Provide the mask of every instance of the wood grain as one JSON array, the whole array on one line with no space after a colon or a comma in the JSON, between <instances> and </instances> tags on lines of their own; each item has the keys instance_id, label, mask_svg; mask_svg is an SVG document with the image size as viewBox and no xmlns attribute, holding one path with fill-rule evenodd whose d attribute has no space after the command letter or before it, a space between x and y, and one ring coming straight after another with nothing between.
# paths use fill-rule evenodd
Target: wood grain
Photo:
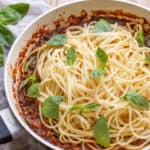
<instances>
[{"instance_id":1,"label":"wood grain","mask_svg":"<svg viewBox=\"0 0 150 150\"><path fill-rule=\"evenodd\" d=\"M44 0L45 2L53 6L56 6L65 2L77 1L75 0ZM150 1L148 0L123 0L125 1L129 1L137 3L143 5L147 7L150 7Z\"/></svg>"},{"instance_id":2,"label":"wood grain","mask_svg":"<svg viewBox=\"0 0 150 150\"><path fill-rule=\"evenodd\" d=\"M150 8L150 1L148 0L128 0L126 1L131 1L142 5L146 7Z\"/></svg>"}]
</instances>

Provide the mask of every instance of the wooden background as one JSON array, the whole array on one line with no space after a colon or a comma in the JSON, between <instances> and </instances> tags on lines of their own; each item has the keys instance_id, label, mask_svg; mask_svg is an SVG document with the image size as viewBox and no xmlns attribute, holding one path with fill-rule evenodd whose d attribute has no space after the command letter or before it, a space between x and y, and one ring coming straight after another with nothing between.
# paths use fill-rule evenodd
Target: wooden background
<instances>
[{"instance_id":1,"label":"wooden background","mask_svg":"<svg viewBox=\"0 0 150 150\"><path fill-rule=\"evenodd\" d=\"M56 6L65 2L73 1L77 1L75 0L42 0L53 6ZM150 7L150 0L123 0L126 1L130 1L144 5L148 7ZM93 0L93 1L94 1L95 0ZM110 0L108 0L108 1L109 1Z\"/></svg>"},{"instance_id":2,"label":"wooden background","mask_svg":"<svg viewBox=\"0 0 150 150\"><path fill-rule=\"evenodd\" d=\"M16 140L10 143L2 145L0 145L0 150L46 150L49 148L46 148L36 141L29 135L24 131L22 132L24 132L21 137L20 137ZM44 1L50 5L54 7L65 2L73 1L77 1L75 0L42 0ZM140 4L145 5L145 6L150 8L150 0L127 0L125 1L130 1ZM37 0L33 0L35 1Z\"/></svg>"}]
</instances>

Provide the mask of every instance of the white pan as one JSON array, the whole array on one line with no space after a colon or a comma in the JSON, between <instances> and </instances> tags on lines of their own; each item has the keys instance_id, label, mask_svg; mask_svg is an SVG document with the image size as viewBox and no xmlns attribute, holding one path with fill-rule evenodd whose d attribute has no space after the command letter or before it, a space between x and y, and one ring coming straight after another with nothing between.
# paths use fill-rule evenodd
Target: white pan
<instances>
[{"instance_id":1,"label":"white pan","mask_svg":"<svg viewBox=\"0 0 150 150\"><path fill-rule=\"evenodd\" d=\"M85 9L88 13L92 10L112 10L121 9L127 12L135 14L138 16L142 16L149 20L150 20L150 9L137 4L134 4L130 2L126 2L119 0L80 0L78 1L64 4L59 6L52 9L51 9L36 19L29 25L17 39L14 43L9 53L5 67L5 76L4 74L5 79L4 80L6 94L10 108L13 114L17 120L18 122L15 121L11 115L9 109L7 109L0 111L0 143L4 143L9 141L16 137L16 133L20 132L20 125L32 136L44 145L52 149L59 150L60 148L43 139L34 132L32 130L29 126L24 120L18 112L13 94L12 87L12 78L9 73L10 65L11 63L11 65L15 64L18 57L18 55L21 49L25 46L27 41L31 38L32 34L43 25L48 24L52 27L54 27L53 26L52 22L58 18L60 13L65 18L69 17L72 14L79 15L81 10ZM144 149L146 150L150 150L150 146L146 148Z\"/></svg>"}]
</instances>

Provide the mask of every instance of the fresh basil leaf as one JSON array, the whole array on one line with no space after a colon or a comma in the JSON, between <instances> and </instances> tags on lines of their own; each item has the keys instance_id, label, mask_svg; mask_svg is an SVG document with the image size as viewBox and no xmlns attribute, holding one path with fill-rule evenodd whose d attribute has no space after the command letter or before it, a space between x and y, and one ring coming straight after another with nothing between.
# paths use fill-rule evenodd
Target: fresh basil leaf
<instances>
[{"instance_id":1,"label":"fresh basil leaf","mask_svg":"<svg viewBox=\"0 0 150 150\"><path fill-rule=\"evenodd\" d=\"M27 14L29 8L29 4L25 3L18 3L16 4L10 5L4 8L0 9L0 24L3 24L4 25L16 23L21 19Z\"/></svg>"},{"instance_id":2,"label":"fresh basil leaf","mask_svg":"<svg viewBox=\"0 0 150 150\"><path fill-rule=\"evenodd\" d=\"M99 65L98 69L93 70L91 74L91 77L96 78L97 78L105 74L105 66L108 60L108 57L104 50L98 47L96 51L96 57L100 62L100 67Z\"/></svg>"},{"instance_id":3,"label":"fresh basil leaf","mask_svg":"<svg viewBox=\"0 0 150 150\"><path fill-rule=\"evenodd\" d=\"M86 105L81 109L81 112L85 112L83 113L88 112L89 112L97 110L99 107L99 105L95 103L91 103Z\"/></svg>"},{"instance_id":4,"label":"fresh basil leaf","mask_svg":"<svg viewBox=\"0 0 150 150\"><path fill-rule=\"evenodd\" d=\"M106 118L100 117L96 122L96 124L94 128L94 138L96 139L96 143L106 148L109 147L110 141L109 133L109 129L107 125L107 123L105 119Z\"/></svg>"},{"instance_id":5,"label":"fresh basil leaf","mask_svg":"<svg viewBox=\"0 0 150 150\"><path fill-rule=\"evenodd\" d=\"M126 93L123 97L123 99L127 101L133 105L134 106L140 109L148 109L149 107L149 103L147 99L141 94L135 91L130 91Z\"/></svg>"},{"instance_id":6,"label":"fresh basil leaf","mask_svg":"<svg viewBox=\"0 0 150 150\"><path fill-rule=\"evenodd\" d=\"M27 91L27 96L30 97L36 98L40 95L39 90L39 83L33 83L29 88Z\"/></svg>"},{"instance_id":7,"label":"fresh basil leaf","mask_svg":"<svg viewBox=\"0 0 150 150\"><path fill-rule=\"evenodd\" d=\"M95 103L91 103L89 104L88 104L84 106L80 105L82 104L77 104L73 105L70 109L70 112L77 110L80 110L80 113L83 113L97 110L99 107L99 105Z\"/></svg>"},{"instance_id":8,"label":"fresh basil leaf","mask_svg":"<svg viewBox=\"0 0 150 150\"><path fill-rule=\"evenodd\" d=\"M42 114L45 118L58 119L59 117L59 105L61 101L63 98L62 96L51 96L47 98L44 102L42 106Z\"/></svg>"},{"instance_id":9,"label":"fresh basil leaf","mask_svg":"<svg viewBox=\"0 0 150 150\"><path fill-rule=\"evenodd\" d=\"M56 46L60 47L64 46L65 42L66 44L67 38L66 34L57 34L53 36L46 42L47 45L52 46Z\"/></svg>"},{"instance_id":10,"label":"fresh basil leaf","mask_svg":"<svg viewBox=\"0 0 150 150\"><path fill-rule=\"evenodd\" d=\"M35 83L36 79L33 75L31 75L23 81L20 86L20 90L21 89L27 85L30 80L32 83L32 84Z\"/></svg>"},{"instance_id":11,"label":"fresh basil leaf","mask_svg":"<svg viewBox=\"0 0 150 150\"><path fill-rule=\"evenodd\" d=\"M76 59L77 55L77 54L74 47L70 47L67 52L66 61L67 65L73 65Z\"/></svg>"},{"instance_id":12,"label":"fresh basil leaf","mask_svg":"<svg viewBox=\"0 0 150 150\"><path fill-rule=\"evenodd\" d=\"M70 109L70 112L77 110L81 110L82 109L82 105L78 104L73 105Z\"/></svg>"},{"instance_id":13,"label":"fresh basil leaf","mask_svg":"<svg viewBox=\"0 0 150 150\"><path fill-rule=\"evenodd\" d=\"M34 60L32 57L31 59L28 60L30 61L27 61L24 67L24 70L27 71Z\"/></svg>"},{"instance_id":14,"label":"fresh basil leaf","mask_svg":"<svg viewBox=\"0 0 150 150\"><path fill-rule=\"evenodd\" d=\"M101 62L101 66L99 68L103 69L105 66L108 60L108 57L104 50L98 47L96 52L96 56L99 61Z\"/></svg>"},{"instance_id":15,"label":"fresh basil leaf","mask_svg":"<svg viewBox=\"0 0 150 150\"><path fill-rule=\"evenodd\" d=\"M11 46L14 40L14 37L12 33L10 33L12 32L8 30L10 29L8 29L3 25L0 24L0 43L1 43L6 46L9 47Z\"/></svg>"},{"instance_id":16,"label":"fresh basil leaf","mask_svg":"<svg viewBox=\"0 0 150 150\"><path fill-rule=\"evenodd\" d=\"M27 14L30 6L28 3L19 3L15 4L9 5L9 7L15 10L23 17Z\"/></svg>"},{"instance_id":17,"label":"fresh basil leaf","mask_svg":"<svg viewBox=\"0 0 150 150\"><path fill-rule=\"evenodd\" d=\"M0 24L6 25L9 24L16 23L16 21L20 19L20 15L13 9L9 7L7 7L0 10Z\"/></svg>"},{"instance_id":18,"label":"fresh basil leaf","mask_svg":"<svg viewBox=\"0 0 150 150\"><path fill-rule=\"evenodd\" d=\"M145 64L150 65L150 57L147 57L144 59L145 63Z\"/></svg>"},{"instance_id":19,"label":"fresh basil leaf","mask_svg":"<svg viewBox=\"0 0 150 150\"><path fill-rule=\"evenodd\" d=\"M96 69L92 71L91 76L93 78L97 78L105 74L105 70Z\"/></svg>"},{"instance_id":20,"label":"fresh basil leaf","mask_svg":"<svg viewBox=\"0 0 150 150\"><path fill-rule=\"evenodd\" d=\"M2 45L0 43L0 68L4 63L4 50Z\"/></svg>"},{"instance_id":21,"label":"fresh basil leaf","mask_svg":"<svg viewBox=\"0 0 150 150\"><path fill-rule=\"evenodd\" d=\"M139 45L139 46L143 46L145 42L145 38L143 33L141 32L137 32L136 39Z\"/></svg>"},{"instance_id":22,"label":"fresh basil leaf","mask_svg":"<svg viewBox=\"0 0 150 150\"><path fill-rule=\"evenodd\" d=\"M96 23L93 29L93 33L106 32L111 32L112 30L111 24L107 21L103 19L101 19L97 22Z\"/></svg>"}]
</instances>

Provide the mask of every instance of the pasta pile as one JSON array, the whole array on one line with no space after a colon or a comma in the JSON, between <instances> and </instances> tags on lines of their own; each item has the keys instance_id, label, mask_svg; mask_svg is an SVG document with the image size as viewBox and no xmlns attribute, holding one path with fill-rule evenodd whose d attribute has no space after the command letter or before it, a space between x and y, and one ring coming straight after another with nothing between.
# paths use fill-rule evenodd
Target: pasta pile
<instances>
[{"instance_id":1,"label":"pasta pile","mask_svg":"<svg viewBox=\"0 0 150 150\"><path fill-rule=\"evenodd\" d=\"M93 131L97 120L102 116L105 118L109 129L110 141L110 145L106 149L112 149L118 145L127 149L139 150L150 143L150 109L139 109L123 99L127 92L133 90L141 94L150 102L150 69L144 64L144 60L150 52L150 48L141 45L140 47L136 39L136 33L133 35L129 24L125 27L118 25L117 23L112 25L112 31L97 33L92 33L95 23L97 22L93 21L83 26L71 26L66 29L67 42L63 46L57 47L45 44L35 50L37 53L37 64L34 73L37 73L40 79L39 91L41 95L37 98L40 102L39 107L40 117L44 126L52 130L58 135L60 142L65 143L81 144L83 150L85 150L87 144L92 150L96 150L101 146L96 143ZM47 121L42 114L42 105L48 96L64 96L59 105L59 119L48 118ZM105 66L105 73L97 78L93 78L91 74L93 70L97 68L101 64L95 56L97 48L103 49L109 58ZM71 66L66 64L66 58L67 52L70 47L74 48L76 52L76 59ZM94 110L81 112L79 108L92 103L99 106ZM137 24L135 29L142 32L142 27ZM138 145L134 144L138 140L143 140L142 144Z\"/></svg>"}]
</instances>

